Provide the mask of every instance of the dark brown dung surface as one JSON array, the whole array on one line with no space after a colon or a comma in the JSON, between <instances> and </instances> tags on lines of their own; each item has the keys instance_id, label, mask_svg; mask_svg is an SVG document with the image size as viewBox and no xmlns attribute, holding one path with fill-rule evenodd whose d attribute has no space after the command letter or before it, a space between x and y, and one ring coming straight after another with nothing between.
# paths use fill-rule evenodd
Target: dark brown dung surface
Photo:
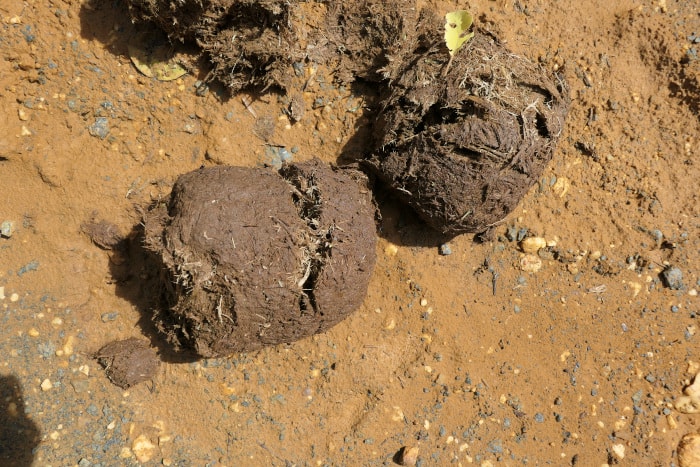
<instances>
[{"instance_id":1,"label":"dark brown dung surface","mask_svg":"<svg viewBox=\"0 0 700 467\"><path fill-rule=\"evenodd\" d=\"M151 380L155 375L160 363L155 351L149 347L148 341L137 338L130 338L125 340L113 341L104 346L96 353L95 357L105 369L105 373L112 383L125 389L142 382Z\"/></svg>"},{"instance_id":2,"label":"dark brown dung surface","mask_svg":"<svg viewBox=\"0 0 700 467\"><path fill-rule=\"evenodd\" d=\"M417 35L407 42L398 73L391 79L387 96L382 101L375 133L375 151L369 161L370 167L433 228L447 234L483 231L501 221L509 214L539 177L552 156L556 141L561 136L568 107L568 97L561 81L526 59L511 52L497 39L485 30L477 29L473 38L457 51L451 61L440 32L442 20L429 13L420 20Z\"/></svg>"},{"instance_id":3,"label":"dark brown dung surface","mask_svg":"<svg viewBox=\"0 0 700 467\"><path fill-rule=\"evenodd\" d=\"M127 0L134 21L143 20L155 23L175 42L194 42L199 45L205 58L212 66L210 76L217 79L234 92L246 86L287 88L294 77L288 73L290 65L304 56L298 43L292 20L297 12L297 1L271 0L186 0L175 2L167 0Z\"/></svg>"},{"instance_id":4,"label":"dark brown dung surface","mask_svg":"<svg viewBox=\"0 0 700 467\"><path fill-rule=\"evenodd\" d=\"M283 167L279 173L273 169L221 166L201 169L181 176L174 185L168 206L158 205L146 217L146 243L160 258L165 267L162 283L165 303L156 318L160 328L177 345L183 345L206 357L224 356L269 345L292 342L328 329L360 306L363 301L375 260L375 242L374 213L369 192L346 174L315 160Z\"/></svg>"}]
</instances>

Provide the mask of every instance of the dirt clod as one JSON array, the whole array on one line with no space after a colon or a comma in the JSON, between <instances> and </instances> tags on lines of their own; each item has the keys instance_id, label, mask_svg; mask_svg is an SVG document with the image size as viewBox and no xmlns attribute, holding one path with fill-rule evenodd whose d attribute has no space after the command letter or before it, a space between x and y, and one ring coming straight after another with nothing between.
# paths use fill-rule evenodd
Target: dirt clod
<instances>
[{"instance_id":1,"label":"dirt clod","mask_svg":"<svg viewBox=\"0 0 700 467\"><path fill-rule=\"evenodd\" d=\"M154 350L150 348L147 341L136 338L130 338L125 340L111 342L103 347L96 353L95 357L104 368L107 376L111 382L120 387L125 389L153 378L158 368L160 362Z\"/></svg>"},{"instance_id":2,"label":"dirt clod","mask_svg":"<svg viewBox=\"0 0 700 467\"><path fill-rule=\"evenodd\" d=\"M146 245L164 262L163 307L156 315L156 323L175 345L191 348L204 357L222 356L268 345L294 341L328 329L359 307L363 300L374 264L376 236L373 204L363 179L359 184L344 172L315 161L283 166L279 173L269 169L220 166L198 170L181 176L174 186L168 207L161 205L150 212L146 219Z\"/></svg>"},{"instance_id":3,"label":"dirt clod","mask_svg":"<svg viewBox=\"0 0 700 467\"><path fill-rule=\"evenodd\" d=\"M114 224L105 220L98 221L94 220L81 224L81 231L86 234L94 244L103 249L107 250L111 250L117 247L124 238L120 233L118 227Z\"/></svg>"},{"instance_id":4,"label":"dirt clod","mask_svg":"<svg viewBox=\"0 0 700 467\"><path fill-rule=\"evenodd\" d=\"M539 176L551 158L554 146L562 131L569 101L562 81L548 75L529 61L508 51L495 36L484 30L476 29L474 38L459 50L451 61L441 34L441 20L430 13L422 15L416 37L408 41L407 53L397 58L402 64L391 80L375 130L375 148L368 165L433 228L447 234L482 231L503 219L516 205Z\"/></svg>"}]
</instances>

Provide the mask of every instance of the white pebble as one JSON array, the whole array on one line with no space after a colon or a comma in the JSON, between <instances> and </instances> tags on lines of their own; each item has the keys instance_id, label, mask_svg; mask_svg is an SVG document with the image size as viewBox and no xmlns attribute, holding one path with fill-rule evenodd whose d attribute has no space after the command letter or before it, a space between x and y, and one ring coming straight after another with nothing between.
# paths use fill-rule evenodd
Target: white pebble
<instances>
[{"instance_id":1,"label":"white pebble","mask_svg":"<svg viewBox=\"0 0 700 467\"><path fill-rule=\"evenodd\" d=\"M427 299L423 298L422 300L421 298L420 305L424 307L427 306L428 302Z\"/></svg>"},{"instance_id":2,"label":"white pebble","mask_svg":"<svg viewBox=\"0 0 700 467\"><path fill-rule=\"evenodd\" d=\"M539 271L542 266L542 262L540 258L532 254L525 254L520 260L520 267L522 271L534 273Z\"/></svg>"},{"instance_id":3,"label":"white pebble","mask_svg":"<svg viewBox=\"0 0 700 467\"><path fill-rule=\"evenodd\" d=\"M19 300L19 295L17 293L13 293L10 297L10 300L11 302L15 302Z\"/></svg>"},{"instance_id":4,"label":"white pebble","mask_svg":"<svg viewBox=\"0 0 700 467\"><path fill-rule=\"evenodd\" d=\"M402 454L399 460L399 465L406 466L416 466L417 460L419 453L419 449L417 446L409 447L407 446L403 448L401 455Z\"/></svg>"},{"instance_id":5,"label":"white pebble","mask_svg":"<svg viewBox=\"0 0 700 467\"><path fill-rule=\"evenodd\" d=\"M685 388L684 393L688 396L700 399L700 372L695 375L694 380L692 384Z\"/></svg>"},{"instance_id":6,"label":"white pebble","mask_svg":"<svg viewBox=\"0 0 700 467\"><path fill-rule=\"evenodd\" d=\"M524 239L520 242L520 246L523 252L531 254L536 254L540 249L545 248L547 244L546 240L542 237L529 237Z\"/></svg>"},{"instance_id":7,"label":"white pebble","mask_svg":"<svg viewBox=\"0 0 700 467\"><path fill-rule=\"evenodd\" d=\"M565 196L568 192L570 188L570 181L565 177L562 176L557 178L557 180L552 187L552 191L561 198Z\"/></svg>"},{"instance_id":8,"label":"white pebble","mask_svg":"<svg viewBox=\"0 0 700 467\"><path fill-rule=\"evenodd\" d=\"M687 396L681 396L676 400L675 405L676 410L682 413L687 414L691 414L700 413L700 399L695 397Z\"/></svg>"},{"instance_id":9,"label":"white pebble","mask_svg":"<svg viewBox=\"0 0 700 467\"><path fill-rule=\"evenodd\" d=\"M625 448L624 444L613 444L612 449L613 453L620 459L624 459L625 455Z\"/></svg>"},{"instance_id":10,"label":"white pebble","mask_svg":"<svg viewBox=\"0 0 700 467\"><path fill-rule=\"evenodd\" d=\"M43 380L40 386L42 390L43 391L47 391L53 388L53 383L52 385L51 381L47 378Z\"/></svg>"},{"instance_id":11,"label":"white pebble","mask_svg":"<svg viewBox=\"0 0 700 467\"><path fill-rule=\"evenodd\" d=\"M131 450L136 458L139 462L143 463L147 462L151 460L155 453L156 447L146 436L140 435L133 441Z\"/></svg>"}]
</instances>

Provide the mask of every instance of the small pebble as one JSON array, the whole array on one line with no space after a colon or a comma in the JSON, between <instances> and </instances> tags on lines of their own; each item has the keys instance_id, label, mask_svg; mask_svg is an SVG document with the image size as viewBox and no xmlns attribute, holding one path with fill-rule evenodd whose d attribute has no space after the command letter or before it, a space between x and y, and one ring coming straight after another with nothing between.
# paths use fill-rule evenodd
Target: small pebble
<instances>
[{"instance_id":1,"label":"small pebble","mask_svg":"<svg viewBox=\"0 0 700 467\"><path fill-rule=\"evenodd\" d=\"M29 272L37 270L39 266L39 262L35 260L33 260L18 269L17 274L17 276L21 276Z\"/></svg>"},{"instance_id":2,"label":"small pebble","mask_svg":"<svg viewBox=\"0 0 700 467\"><path fill-rule=\"evenodd\" d=\"M116 320L118 316L118 312L109 312L107 313L103 313L101 316L101 321L106 323L107 322Z\"/></svg>"},{"instance_id":3,"label":"small pebble","mask_svg":"<svg viewBox=\"0 0 700 467\"><path fill-rule=\"evenodd\" d=\"M419 448L416 446L411 447L405 446L400 450L398 458L399 462L399 465L406 466L415 466L417 462L419 453Z\"/></svg>"},{"instance_id":4,"label":"small pebble","mask_svg":"<svg viewBox=\"0 0 700 467\"><path fill-rule=\"evenodd\" d=\"M155 453L156 447L145 435L140 435L133 441L132 445L131 450L139 462L144 463L150 461Z\"/></svg>"},{"instance_id":5,"label":"small pebble","mask_svg":"<svg viewBox=\"0 0 700 467\"><path fill-rule=\"evenodd\" d=\"M278 154L280 159L283 163L289 161L293 159L292 155L286 148L282 147L278 149Z\"/></svg>"},{"instance_id":6,"label":"small pebble","mask_svg":"<svg viewBox=\"0 0 700 467\"><path fill-rule=\"evenodd\" d=\"M677 411L681 413L688 414L695 414L700 413L700 398L688 396L681 396L676 400L674 405Z\"/></svg>"},{"instance_id":7,"label":"small pebble","mask_svg":"<svg viewBox=\"0 0 700 467\"><path fill-rule=\"evenodd\" d=\"M520 266L521 270L525 272L536 273L541 269L542 265L542 260L538 257L532 254L525 254L520 260Z\"/></svg>"},{"instance_id":8,"label":"small pebble","mask_svg":"<svg viewBox=\"0 0 700 467\"><path fill-rule=\"evenodd\" d=\"M692 383L684 389L684 394L688 396L696 398L700 400L700 372L695 375Z\"/></svg>"},{"instance_id":9,"label":"small pebble","mask_svg":"<svg viewBox=\"0 0 700 467\"><path fill-rule=\"evenodd\" d=\"M683 278L683 274L681 270L677 267L670 267L661 272L661 277L663 282L665 286L674 290L680 290L683 286L682 280Z\"/></svg>"},{"instance_id":10,"label":"small pebble","mask_svg":"<svg viewBox=\"0 0 700 467\"><path fill-rule=\"evenodd\" d=\"M527 234L528 233L528 229L526 228L520 228L517 233L516 240L519 242L523 240Z\"/></svg>"},{"instance_id":11,"label":"small pebble","mask_svg":"<svg viewBox=\"0 0 700 467\"><path fill-rule=\"evenodd\" d=\"M53 383L52 385L51 381L47 378L43 380L40 386L42 390L43 391L47 391L53 388Z\"/></svg>"},{"instance_id":12,"label":"small pebble","mask_svg":"<svg viewBox=\"0 0 700 467\"><path fill-rule=\"evenodd\" d=\"M540 249L545 248L547 244L546 240L542 237L529 237L524 239L520 243L520 247L524 253L532 254L536 254Z\"/></svg>"},{"instance_id":13,"label":"small pebble","mask_svg":"<svg viewBox=\"0 0 700 467\"><path fill-rule=\"evenodd\" d=\"M79 380L71 381L71 385L76 393L84 393L88 391L89 389L89 381L86 379L81 379Z\"/></svg>"},{"instance_id":14,"label":"small pebble","mask_svg":"<svg viewBox=\"0 0 700 467\"><path fill-rule=\"evenodd\" d=\"M452 254L452 251L450 245L447 243L445 243L440 245L439 250L440 255L446 256Z\"/></svg>"},{"instance_id":15,"label":"small pebble","mask_svg":"<svg viewBox=\"0 0 700 467\"><path fill-rule=\"evenodd\" d=\"M541 413L536 413L534 417L534 418L537 423L541 423L544 422L545 418L543 414Z\"/></svg>"},{"instance_id":16,"label":"small pebble","mask_svg":"<svg viewBox=\"0 0 700 467\"><path fill-rule=\"evenodd\" d=\"M616 444L612 446L612 450L615 455L620 459L624 459L625 455L625 445L620 443L621 444Z\"/></svg>"},{"instance_id":17,"label":"small pebble","mask_svg":"<svg viewBox=\"0 0 700 467\"><path fill-rule=\"evenodd\" d=\"M108 118L104 117L97 117L94 123L88 127L89 134L92 136L97 137L101 139L105 139L109 133L109 123Z\"/></svg>"},{"instance_id":18,"label":"small pebble","mask_svg":"<svg viewBox=\"0 0 700 467\"><path fill-rule=\"evenodd\" d=\"M13 223L10 221L3 221L0 225L0 235L4 238L9 238L12 236L13 230Z\"/></svg>"}]
</instances>

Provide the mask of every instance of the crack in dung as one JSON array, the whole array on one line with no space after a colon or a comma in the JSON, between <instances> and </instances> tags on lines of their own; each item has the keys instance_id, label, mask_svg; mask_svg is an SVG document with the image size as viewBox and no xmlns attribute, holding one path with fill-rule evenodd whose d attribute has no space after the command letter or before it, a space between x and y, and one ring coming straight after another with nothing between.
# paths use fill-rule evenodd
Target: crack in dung
<instances>
[{"instance_id":1,"label":"crack in dung","mask_svg":"<svg viewBox=\"0 0 700 467\"><path fill-rule=\"evenodd\" d=\"M310 235L306 239L303 255L302 266L303 276L296 282L302 292L299 298L299 307L302 314L311 309L314 314L324 314L318 307L314 292L324 266L331 254L333 226L324 231L322 228L320 219L322 210L322 195L318 186L313 172L308 173L301 171L297 166L288 166L281 167L279 174L292 186L292 197L301 219L305 221L309 229Z\"/></svg>"}]
</instances>

